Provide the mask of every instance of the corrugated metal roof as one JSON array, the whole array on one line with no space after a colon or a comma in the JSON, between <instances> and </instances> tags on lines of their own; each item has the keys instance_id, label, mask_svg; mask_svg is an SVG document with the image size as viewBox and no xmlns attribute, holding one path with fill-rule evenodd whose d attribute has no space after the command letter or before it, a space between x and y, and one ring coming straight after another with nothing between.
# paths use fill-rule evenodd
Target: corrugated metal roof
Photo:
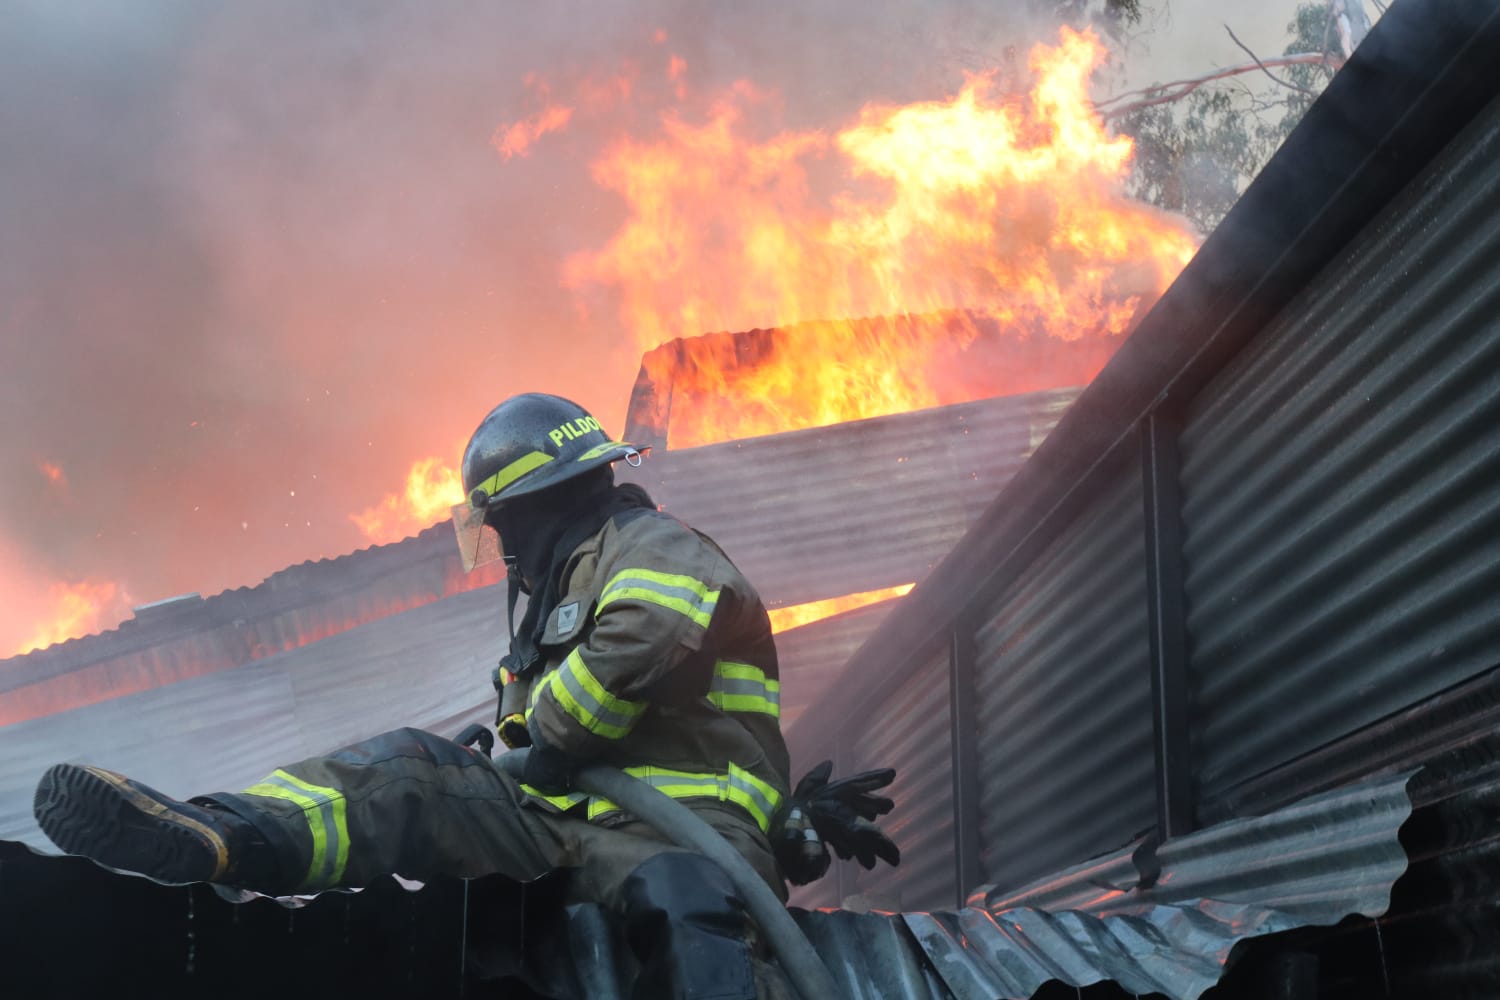
<instances>
[{"instance_id":1,"label":"corrugated metal roof","mask_svg":"<svg viewBox=\"0 0 1500 1000\"><path fill-rule=\"evenodd\" d=\"M1139 473L1135 467L1095 496L1073 530L1058 539L1036 563L976 615L973 697L975 702L977 823L980 831L980 866L973 880L1017 885L1083 857L1116 848L1155 822L1151 694L1146 606L1146 558L1141 525L1142 497Z\"/></svg>"},{"instance_id":2,"label":"corrugated metal roof","mask_svg":"<svg viewBox=\"0 0 1500 1000\"><path fill-rule=\"evenodd\" d=\"M448 596L492 585L503 577L503 567L497 563L463 574L450 523L442 523L401 542L368 548L345 556L300 564L278 571L254 587L243 587L205 599L194 597L147 609L110 631L65 642L0 662L0 725L47 714L246 664Z\"/></svg>"},{"instance_id":3,"label":"corrugated metal roof","mask_svg":"<svg viewBox=\"0 0 1500 1000\"><path fill-rule=\"evenodd\" d=\"M1159 993L1172 998L1195 998L1219 981L1231 950L1241 941L1302 926L1334 924L1352 913L1378 917L1389 909L1392 887L1408 865L1397 833L1412 811L1405 774L1329 792L1266 816L1234 821L1169 842L1155 854L1160 870L1153 885L1145 888L1131 851L1120 852L1003 896L981 891L959 912L908 913L901 916L949 991L956 998L1030 997L1052 980L1080 988L1109 980L1136 994Z\"/></svg>"},{"instance_id":4,"label":"corrugated metal roof","mask_svg":"<svg viewBox=\"0 0 1500 1000\"><path fill-rule=\"evenodd\" d=\"M847 998L1029 998L1051 982L1080 987L1111 981L1134 993L1160 993L1174 1000L1192 1000L1221 979L1230 952L1242 941L1310 924L1328 924L1350 913L1381 914L1406 861L1397 834L1410 812L1405 775L1314 798L1274 816L1242 821L1189 837L1162 854L1160 879L1153 890L1113 890L1103 905L1079 895L1097 873L1136 880L1126 856L1038 884L1024 907L1006 900L960 910L900 914L794 910L795 917ZM437 957L445 995L463 995L463 975L472 975L465 946L514 953L487 966L517 974L532 961L532 984L546 983L548 995L580 997L627 996L631 963L619 931L593 907L573 907L567 926L526 908L526 889L487 878L457 893L450 882L438 882L404 898L387 884L362 894L324 893L280 921L254 905L255 919L224 919L219 901L188 888L147 885L161 901L178 892L188 920L171 935L188 960L161 969L160 983L217 977L245 954L263 956L274 939L279 975L294 976L301 961L326 971L371 948L369 928L413 923L419 907L423 927L442 922L453 950ZM1216 865L1226 843L1239 845L1232 859L1311 858L1321 877L1311 882L1299 877L1296 863ZM102 949L131 948L145 927L127 925ZM94 872L92 893L118 893L121 879ZM72 865L73 859L32 859L30 865ZM29 902L23 894L0 898L0 908ZM527 943L527 921L546 941ZM66 900L68 908L89 906L90 897ZM1221 892L1220 898L1190 898L1191 892ZM146 880L124 879L132 893ZM68 970L59 970L54 981L66 984ZM149 932L160 938L163 927L154 923Z\"/></svg>"},{"instance_id":5,"label":"corrugated metal roof","mask_svg":"<svg viewBox=\"0 0 1500 1000\"><path fill-rule=\"evenodd\" d=\"M41 771L56 761L79 761L108 767L180 795L246 787L277 765L328 751L388 729L409 725L451 736L469 722L492 717L493 695L488 674L507 644L502 592L494 588L458 595L259 661L0 728L0 837L53 850L31 818L32 794Z\"/></svg>"},{"instance_id":6,"label":"corrugated metal roof","mask_svg":"<svg viewBox=\"0 0 1500 1000\"><path fill-rule=\"evenodd\" d=\"M1407 856L1392 835L1413 811L1406 791L1410 772L1326 791L1263 816L1236 819L1165 842L1149 858L1137 843L1009 892L986 886L970 895L968 903L998 914L1017 907L1078 911L1102 917L1131 912L1143 904L1177 904L1199 899L1253 905L1290 914L1311 923L1332 923L1352 912L1374 917L1388 909L1390 887L1407 866ZM1143 879L1142 868L1161 870L1149 888L1135 888Z\"/></svg>"},{"instance_id":7,"label":"corrugated metal roof","mask_svg":"<svg viewBox=\"0 0 1500 1000\"><path fill-rule=\"evenodd\" d=\"M755 585L769 606L778 607L909 583L921 579L967 530L974 518L1034 450L1078 393L1074 388L988 400L694 448L653 453L638 471L621 470L621 477L640 483L664 509L713 537Z\"/></svg>"}]
</instances>

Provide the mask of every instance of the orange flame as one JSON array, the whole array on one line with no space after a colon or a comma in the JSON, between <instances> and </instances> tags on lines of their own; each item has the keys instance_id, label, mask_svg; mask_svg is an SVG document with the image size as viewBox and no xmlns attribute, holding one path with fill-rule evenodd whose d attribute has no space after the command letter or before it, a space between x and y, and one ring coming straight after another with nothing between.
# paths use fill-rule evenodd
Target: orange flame
<instances>
[{"instance_id":1,"label":"orange flame","mask_svg":"<svg viewBox=\"0 0 1500 1000\"><path fill-rule=\"evenodd\" d=\"M533 143L543 135L564 128L572 116L572 109L565 106L549 106L517 122L497 129L491 139L491 143L501 155L504 161L518 155L525 155Z\"/></svg>"},{"instance_id":2,"label":"orange flame","mask_svg":"<svg viewBox=\"0 0 1500 1000\"><path fill-rule=\"evenodd\" d=\"M770 610L769 614L773 633L781 633L841 613L903 596L913 589L913 583Z\"/></svg>"},{"instance_id":3,"label":"orange flame","mask_svg":"<svg viewBox=\"0 0 1500 1000\"><path fill-rule=\"evenodd\" d=\"M440 458L428 457L414 463L408 472L404 491L399 494L389 494L380 502L358 513L349 515L367 539L377 544L399 541L430 526L448 515L452 506L462 500L462 486L458 473Z\"/></svg>"},{"instance_id":4,"label":"orange flame","mask_svg":"<svg viewBox=\"0 0 1500 1000\"><path fill-rule=\"evenodd\" d=\"M1089 100L1087 83L1106 53L1095 36L1063 29L1059 44L1033 48L1029 94L1003 93L994 73L971 78L955 97L900 107L870 106L831 139L821 131L782 132L762 141L747 137L747 118L769 99L744 81L715 103L700 125L667 111L659 141L622 140L593 165L597 182L625 197L630 217L605 248L573 255L564 266L564 282L577 291L593 285L614 289L621 318L645 349L709 331L801 325L794 350L772 351L748 367L703 366L700 385L679 371L673 379L694 405L672 407L672 445L681 447L1011 393L1015 359L997 361L992 350L964 360L963 353L990 340L1107 341L1109 350L1085 350L1060 372L1061 385L1086 383L1142 311L1156 299L1195 251L1197 239L1186 223L1124 196L1132 140L1108 134ZM855 317L905 317L900 332L853 323ZM821 203L813 196L831 170L837 189Z\"/></svg>"},{"instance_id":5,"label":"orange flame","mask_svg":"<svg viewBox=\"0 0 1500 1000\"><path fill-rule=\"evenodd\" d=\"M574 113L571 107L551 103L551 89L547 80L537 73L528 73L524 81L526 88L533 91L543 104L541 109L512 124L497 127L491 137L491 145L500 153L502 160L507 161L516 156L525 156L534 143L545 134L565 128Z\"/></svg>"},{"instance_id":6,"label":"orange flame","mask_svg":"<svg viewBox=\"0 0 1500 1000\"><path fill-rule=\"evenodd\" d=\"M122 596L117 584L107 581L84 581L76 583L54 583L48 589L52 609L47 622L37 627L31 638L21 644L14 655L20 655L70 639L92 634L115 625L124 617L117 598Z\"/></svg>"}]
</instances>

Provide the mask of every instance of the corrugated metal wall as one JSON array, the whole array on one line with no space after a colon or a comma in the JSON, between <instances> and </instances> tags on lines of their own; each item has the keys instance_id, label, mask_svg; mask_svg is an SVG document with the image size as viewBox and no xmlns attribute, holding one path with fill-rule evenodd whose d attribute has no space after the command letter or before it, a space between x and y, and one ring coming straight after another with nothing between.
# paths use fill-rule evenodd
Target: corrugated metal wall
<instances>
[{"instance_id":1,"label":"corrugated metal wall","mask_svg":"<svg viewBox=\"0 0 1500 1000\"><path fill-rule=\"evenodd\" d=\"M902 865L893 869L881 864L869 873L850 862L840 872L841 892L864 894L877 906L908 910L951 907L958 893L953 859L954 813L951 773L951 736L948 650L944 648L916 668L870 716L880 721L848 735L848 745L840 747L838 773L847 774L866 769L889 766L897 767L897 777L889 792L897 807L880 826L902 850Z\"/></svg>"},{"instance_id":2,"label":"corrugated metal wall","mask_svg":"<svg viewBox=\"0 0 1500 1000\"><path fill-rule=\"evenodd\" d=\"M1004 885L1016 885L1120 844L1155 821L1154 768L1140 465L1135 464L1091 501L1090 508L984 611L976 637L974 676L977 697L979 816L983 878Z\"/></svg>"},{"instance_id":3,"label":"corrugated metal wall","mask_svg":"<svg viewBox=\"0 0 1500 1000\"><path fill-rule=\"evenodd\" d=\"M954 839L949 653L946 647L934 653L861 713L873 721L868 726L831 728L809 725L807 719L787 735L794 765L794 779L824 758L836 761L835 778L872 768L894 767L898 775L887 792L897 805L879 825L902 851L902 864L894 869L881 864L867 872L852 861L835 861L829 874L817 883L793 891L791 903L805 907L839 906L849 897L860 893L872 906L907 910L951 907L957 897ZM844 703L860 697L859 692L840 697Z\"/></svg>"},{"instance_id":4,"label":"corrugated metal wall","mask_svg":"<svg viewBox=\"0 0 1500 1000\"><path fill-rule=\"evenodd\" d=\"M1410 190L1203 392L1188 413L1181 444L1190 675L1193 693L1194 757L1200 790L1206 795L1314 749L1500 663L1500 338L1495 335L1500 306L1500 169L1500 106L1492 106L1428 176Z\"/></svg>"},{"instance_id":5,"label":"corrugated metal wall","mask_svg":"<svg viewBox=\"0 0 1500 1000\"><path fill-rule=\"evenodd\" d=\"M799 722L808 706L817 702L847 662L895 605L895 601L886 601L816 621L778 634L776 639L781 681L781 724L790 746L795 740ZM794 779L804 770L816 764L818 760L801 760L793 757Z\"/></svg>"}]
</instances>

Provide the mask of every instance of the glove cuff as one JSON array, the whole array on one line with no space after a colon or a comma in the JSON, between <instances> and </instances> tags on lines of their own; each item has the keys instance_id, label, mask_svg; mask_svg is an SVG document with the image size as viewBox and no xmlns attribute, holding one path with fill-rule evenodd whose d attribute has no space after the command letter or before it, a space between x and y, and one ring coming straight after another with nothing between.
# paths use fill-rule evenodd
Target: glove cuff
<instances>
[{"instance_id":1,"label":"glove cuff","mask_svg":"<svg viewBox=\"0 0 1500 1000\"><path fill-rule=\"evenodd\" d=\"M532 739L527 729L524 716L519 713L512 713L499 720L497 724L497 730L499 738L504 745L510 749L517 749L532 746Z\"/></svg>"}]
</instances>

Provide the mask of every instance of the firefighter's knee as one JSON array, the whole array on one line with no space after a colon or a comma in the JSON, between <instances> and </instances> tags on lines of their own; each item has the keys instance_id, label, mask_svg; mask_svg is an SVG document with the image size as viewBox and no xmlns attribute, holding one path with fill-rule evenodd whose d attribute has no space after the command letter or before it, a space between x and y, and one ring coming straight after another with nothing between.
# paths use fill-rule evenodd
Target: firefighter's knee
<instances>
[{"instance_id":1,"label":"firefighter's knee","mask_svg":"<svg viewBox=\"0 0 1500 1000\"><path fill-rule=\"evenodd\" d=\"M754 1000L756 994L744 902L723 869L702 855L674 852L651 857L631 872L621 888L627 937L642 966L634 994L636 998L669 996L685 1000Z\"/></svg>"}]
</instances>

